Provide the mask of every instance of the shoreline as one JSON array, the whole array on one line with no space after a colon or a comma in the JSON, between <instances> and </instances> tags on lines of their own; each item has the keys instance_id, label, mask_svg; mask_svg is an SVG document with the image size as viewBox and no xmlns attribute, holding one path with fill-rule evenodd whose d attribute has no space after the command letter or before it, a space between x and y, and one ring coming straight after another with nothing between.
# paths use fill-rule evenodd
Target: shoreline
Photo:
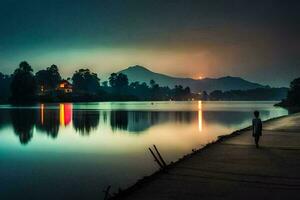
<instances>
[{"instance_id":1,"label":"shoreline","mask_svg":"<svg viewBox=\"0 0 300 200\"><path fill-rule=\"evenodd\" d=\"M161 169L147 176L145 176L140 179L139 179L132 185L123 190L119 189L120 190L116 193L112 194L110 198L109 199L113 200L117 199L121 199L124 197L126 197L142 187L146 184L154 180L160 175L167 173L167 171L174 168L182 162L191 158L196 154L203 153L205 150L226 140L243 134L250 130L252 126L249 126L244 128L236 130L227 135L223 135L219 136L216 140L210 143L209 143L198 149L193 149L191 153L184 155L176 161L172 161L168 164L167 165L165 169ZM297 114L295 113L291 113L293 114L289 114L264 120L263 123L269 123L275 120L276 120L291 116Z\"/></svg>"},{"instance_id":2,"label":"shoreline","mask_svg":"<svg viewBox=\"0 0 300 200\"><path fill-rule=\"evenodd\" d=\"M274 102L274 107L278 107L286 109L300 109L300 107L296 107L277 105L281 102L277 101L279 100L200 100L202 99L196 100L135 100L130 99L128 100L94 100L86 101L88 100L82 101L42 101L26 102L16 103L9 101L0 101L0 105L22 106L26 106L27 105L32 106L30 105L45 104L51 104L70 103L94 103L113 102L196 102L200 101L205 102ZM279 102L279 103L275 103L278 102Z\"/></svg>"}]
</instances>

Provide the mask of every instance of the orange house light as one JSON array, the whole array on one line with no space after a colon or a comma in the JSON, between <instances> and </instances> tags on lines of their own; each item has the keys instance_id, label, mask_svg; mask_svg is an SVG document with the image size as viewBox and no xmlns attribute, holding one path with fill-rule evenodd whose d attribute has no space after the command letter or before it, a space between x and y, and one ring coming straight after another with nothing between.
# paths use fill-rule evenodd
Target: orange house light
<instances>
[{"instance_id":1,"label":"orange house light","mask_svg":"<svg viewBox=\"0 0 300 200\"><path fill-rule=\"evenodd\" d=\"M60 85L60 88L64 88L65 86L64 82L63 84L62 82Z\"/></svg>"},{"instance_id":2,"label":"orange house light","mask_svg":"<svg viewBox=\"0 0 300 200\"><path fill-rule=\"evenodd\" d=\"M71 122L72 118L72 104L61 104L59 105L60 117L60 125L62 126L66 126Z\"/></svg>"}]
</instances>

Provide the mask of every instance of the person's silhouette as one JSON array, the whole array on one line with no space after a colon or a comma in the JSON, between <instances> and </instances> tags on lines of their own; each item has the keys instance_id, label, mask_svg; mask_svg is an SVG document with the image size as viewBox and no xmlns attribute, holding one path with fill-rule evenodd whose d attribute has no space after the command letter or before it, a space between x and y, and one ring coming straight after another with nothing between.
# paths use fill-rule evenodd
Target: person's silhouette
<instances>
[{"instance_id":1,"label":"person's silhouette","mask_svg":"<svg viewBox=\"0 0 300 200\"><path fill-rule=\"evenodd\" d=\"M256 148L260 147L259 146L259 139L262 134L262 122L260 118L259 117L259 111L254 111L254 115L255 117L252 121L252 126L253 132L252 134L255 140Z\"/></svg>"}]
</instances>

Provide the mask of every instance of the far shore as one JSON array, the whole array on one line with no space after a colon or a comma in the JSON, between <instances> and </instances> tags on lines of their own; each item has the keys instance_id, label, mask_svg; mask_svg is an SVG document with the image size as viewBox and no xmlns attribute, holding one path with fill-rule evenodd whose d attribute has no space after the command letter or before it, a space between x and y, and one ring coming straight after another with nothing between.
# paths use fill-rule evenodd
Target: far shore
<instances>
[{"instance_id":1,"label":"far shore","mask_svg":"<svg viewBox=\"0 0 300 200\"><path fill-rule=\"evenodd\" d=\"M165 102L169 101L180 102L195 102L199 101L206 102L206 101L211 102L247 102L251 101L260 102L275 102L274 106L284 108L288 110L291 109L300 109L299 107L295 107L283 106L279 105L279 103L275 103L276 102L280 102L277 100L200 100L202 99L194 100L143 100L133 99L130 99L126 100L93 100L79 101L73 100L67 101L42 101L26 102L22 102L16 103L9 101L0 101L0 105L33 105L38 104L57 103L88 103L107 102L160 102L165 101Z\"/></svg>"}]
</instances>

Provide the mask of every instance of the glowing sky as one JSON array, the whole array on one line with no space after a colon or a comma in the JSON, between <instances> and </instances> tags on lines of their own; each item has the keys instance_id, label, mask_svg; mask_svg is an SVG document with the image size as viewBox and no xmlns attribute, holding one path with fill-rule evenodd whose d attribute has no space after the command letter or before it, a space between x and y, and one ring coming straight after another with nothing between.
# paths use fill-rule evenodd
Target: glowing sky
<instances>
[{"instance_id":1,"label":"glowing sky","mask_svg":"<svg viewBox=\"0 0 300 200\"><path fill-rule=\"evenodd\" d=\"M300 17L299 13L300 5L297 1L272 1L212 0L208 1L194 0L173 0L169 1L149 0L128 1L124 0L109 0L105 1L95 0L25 0L0 0L0 72L11 73L21 60L27 60L33 67L35 71L46 67L54 63L59 66L63 76L71 76L72 72L81 67L87 67L96 72L102 77L131 65L139 64L158 72L178 76L198 78L197 77L241 76L246 79L274 86L286 86L292 79L300 76Z\"/></svg>"}]
</instances>

